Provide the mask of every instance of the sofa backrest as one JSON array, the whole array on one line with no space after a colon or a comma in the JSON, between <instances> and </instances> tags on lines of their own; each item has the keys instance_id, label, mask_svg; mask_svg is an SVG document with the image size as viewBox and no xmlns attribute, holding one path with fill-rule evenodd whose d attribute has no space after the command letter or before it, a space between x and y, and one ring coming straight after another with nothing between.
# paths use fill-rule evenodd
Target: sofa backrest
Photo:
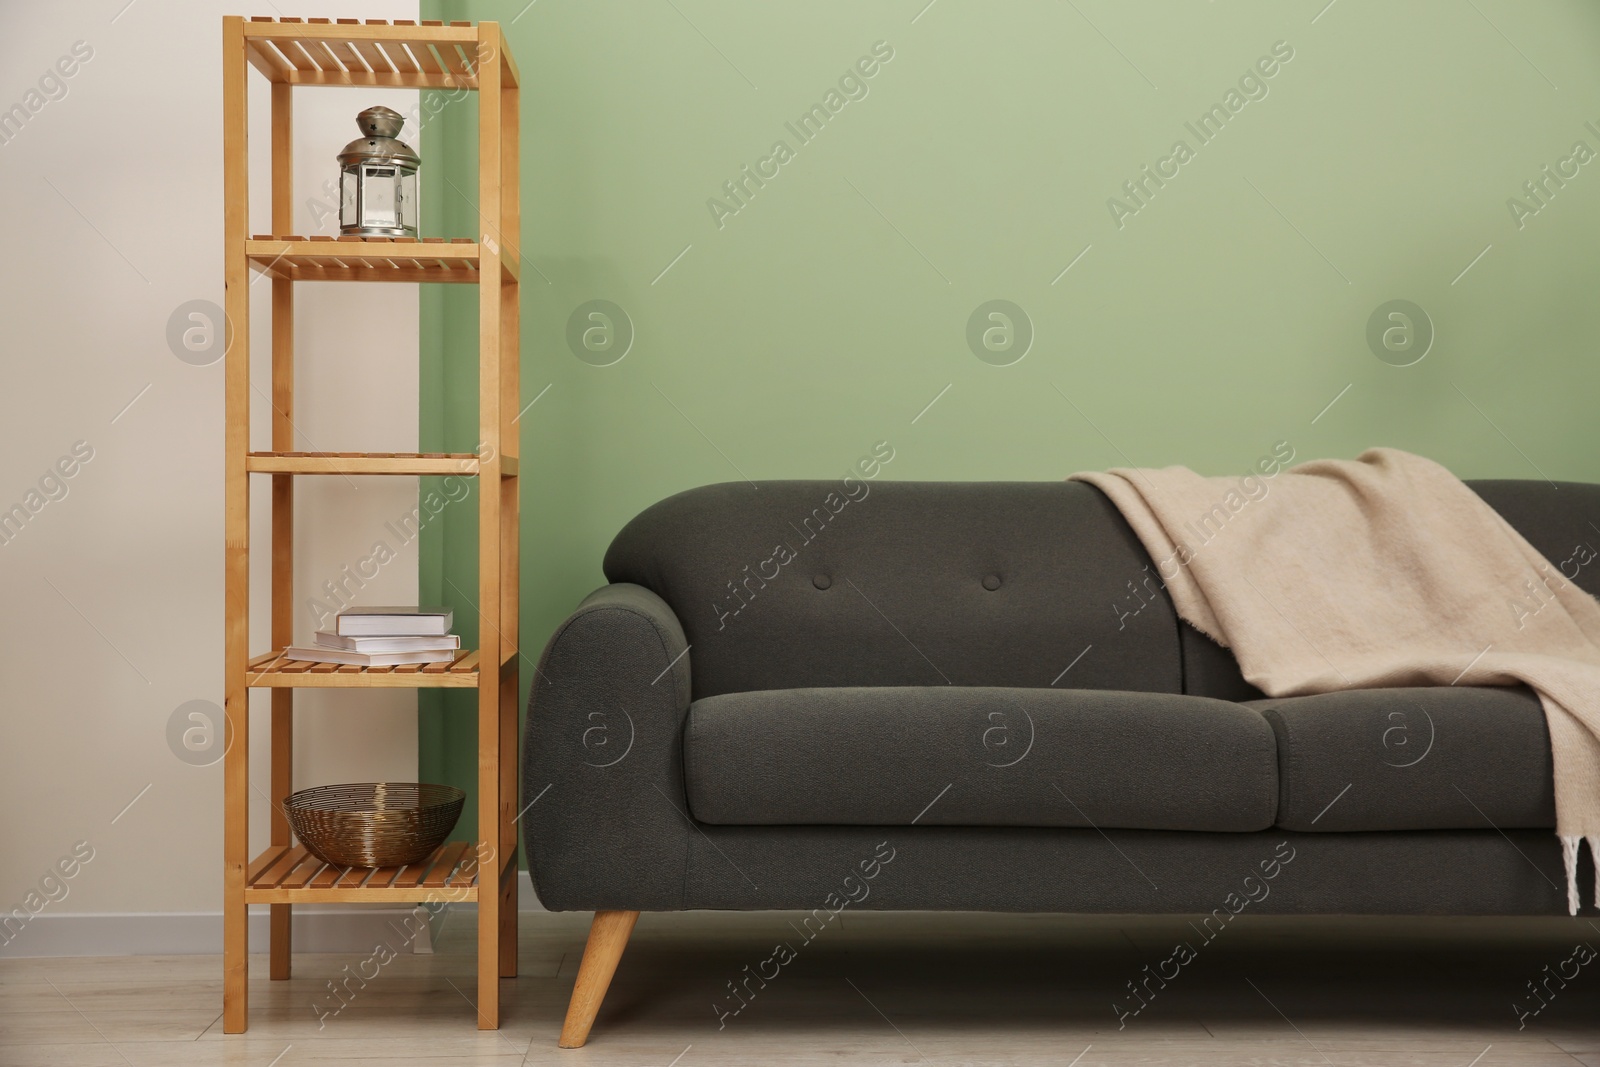
<instances>
[{"instance_id":1,"label":"sofa backrest","mask_svg":"<svg viewBox=\"0 0 1600 1067\"><path fill-rule=\"evenodd\" d=\"M609 581L638 583L660 595L680 617L690 646L694 698L741 691L830 686L964 685L1115 689L1247 699L1261 695L1243 679L1231 654L1179 620L1136 536L1100 491L1076 482L876 482L851 480L722 483L685 491L649 507L623 528L606 553L604 569ZM1557 566L1583 556L1578 545L1600 545L1600 485L1525 481L1468 483ZM1591 593L1600 592L1600 558L1565 565L1569 577Z\"/></svg>"},{"instance_id":2,"label":"sofa backrest","mask_svg":"<svg viewBox=\"0 0 1600 1067\"><path fill-rule=\"evenodd\" d=\"M1558 571L1590 595L1600 596L1600 484L1522 480L1470 480L1465 482L1550 562L1552 576ZM1257 699L1265 695L1245 680L1232 653L1219 647L1187 624L1179 622L1185 662L1185 692L1231 700ZM1514 588L1506 590L1504 600L1485 605L1489 633L1497 626L1516 628L1519 609L1530 612L1538 609L1537 592Z\"/></svg>"},{"instance_id":3,"label":"sofa backrest","mask_svg":"<svg viewBox=\"0 0 1600 1067\"><path fill-rule=\"evenodd\" d=\"M1556 483L1540 480L1473 480L1466 483L1556 567L1565 571L1566 577L1591 595L1600 596L1600 491L1600 484L1566 482ZM1515 613L1507 607L1507 618L1515 620Z\"/></svg>"},{"instance_id":4,"label":"sofa backrest","mask_svg":"<svg viewBox=\"0 0 1600 1067\"><path fill-rule=\"evenodd\" d=\"M1154 578L1140 600L1129 592L1153 573L1136 537L1102 493L1082 483L873 482L853 480L720 483L680 493L645 510L617 535L604 559L608 580L641 584L660 595L678 614L690 644L694 695L799 687L940 685L1102 688L1174 693L1183 691L1176 614Z\"/></svg>"}]
</instances>

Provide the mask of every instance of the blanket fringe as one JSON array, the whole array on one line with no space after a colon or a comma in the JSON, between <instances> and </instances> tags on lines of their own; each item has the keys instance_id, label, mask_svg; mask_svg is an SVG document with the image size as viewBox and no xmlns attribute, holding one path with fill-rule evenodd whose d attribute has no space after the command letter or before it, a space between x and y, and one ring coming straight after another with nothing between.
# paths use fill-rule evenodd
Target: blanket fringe
<instances>
[{"instance_id":1,"label":"blanket fringe","mask_svg":"<svg viewBox=\"0 0 1600 1067\"><path fill-rule=\"evenodd\" d=\"M1580 906L1580 897L1577 879L1577 871L1579 851L1583 840L1581 836L1560 835L1560 839L1562 844L1567 883L1569 914L1577 916Z\"/></svg>"},{"instance_id":2,"label":"blanket fringe","mask_svg":"<svg viewBox=\"0 0 1600 1067\"><path fill-rule=\"evenodd\" d=\"M1594 905L1600 909L1600 836L1588 836L1587 840L1590 847L1591 860L1596 870L1596 875Z\"/></svg>"}]
</instances>

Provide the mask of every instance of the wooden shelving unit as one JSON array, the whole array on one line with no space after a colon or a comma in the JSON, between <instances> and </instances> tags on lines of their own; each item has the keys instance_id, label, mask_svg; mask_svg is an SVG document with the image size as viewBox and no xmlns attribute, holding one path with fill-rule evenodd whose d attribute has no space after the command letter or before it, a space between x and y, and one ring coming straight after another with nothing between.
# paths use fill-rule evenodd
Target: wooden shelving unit
<instances>
[{"instance_id":1,"label":"wooden shelving unit","mask_svg":"<svg viewBox=\"0 0 1600 1067\"><path fill-rule=\"evenodd\" d=\"M232 338L226 357L226 719L224 869L224 1031L239 1034L247 1028L248 904L269 904L271 979L290 977L291 909L296 903L473 901L478 908L478 1028L499 1026L499 979L516 974L516 738L518 683L518 441L514 424L519 394L518 71L496 23L395 23L226 17L223 21L226 309ZM293 522L297 475L458 475L479 477L479 649L461 651L451 664L367 669L285 661L281 651L293 642ZM322 864L294 842L279 802L292 791L293 709L296 688L436 687L476 688L479 743L477 841L449 843L423 862L403 868L347 869ZM479 449L475 454L311 453L294 450L294 285L301 281L472 283L479 287ZM305 237L293 235L292 144L293 90L297 86L468 88L479 91L479 234L463 240ZM271 478L271 650L252 654L249 626L250 474ZM247 79L252 66L271 83L271 235L252 235L248 210ZM250 283L253 270L271 279L271 451L250 451ZM271 841L253 856L249 840L249 689L271 689Z\"/></svg>"}]
</instances>

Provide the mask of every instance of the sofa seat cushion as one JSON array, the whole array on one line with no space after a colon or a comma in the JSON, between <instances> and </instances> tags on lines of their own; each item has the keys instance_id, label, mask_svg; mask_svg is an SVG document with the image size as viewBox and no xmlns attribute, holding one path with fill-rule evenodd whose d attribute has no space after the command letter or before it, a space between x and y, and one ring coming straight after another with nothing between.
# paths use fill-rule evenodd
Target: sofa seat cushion
<instances>
[{"instance_id":1,"label":"sofa seat cushion","mask_svg":"<svg viewBox=\"0 0 1600 1067\"><path fill-rule=\"evenodd\" d=\"M1368 831L1446 829L1546 829L1555 827L1552 758L1547 723L1538 699L1528 688L1422 687L1362 690L1248 702L1265 715L1277 737L1280 784L1278 827L1304 831Z\"/></svg>"},{"instance_id":2,"label":"sofa seat cushion","mask_svg":"<svg viewBox=\"0 0 1600 1067\"><path fill-rule=\"evenodd\" d=\"M1273 732L1258 712L1238 704L1203 697L1095 690L939 686L789 689L726 694L697 700L690 708L684 745L687 798L694 818L708 824L910 825L1023 826L1249 832L1270 828L1277 813L1277 752Z\"/></svg>"}]
</instances>

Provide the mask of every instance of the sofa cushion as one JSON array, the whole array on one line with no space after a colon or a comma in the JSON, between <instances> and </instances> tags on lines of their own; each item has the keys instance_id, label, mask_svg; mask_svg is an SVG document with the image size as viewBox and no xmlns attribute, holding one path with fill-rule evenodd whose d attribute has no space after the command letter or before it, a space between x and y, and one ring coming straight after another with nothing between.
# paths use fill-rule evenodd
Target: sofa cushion
<instances>
[{"instance_id":1,"label":"sofa cushion","mask_svg":"<svg viewBox=\"0 0 1600 1067\"><path fill-rule=\"evenodd\" d=\"M810 824L1036 826L1251 832L1270 827L1277 812L1277 755L1273 733L1259 713L1240 705L1208 698L1109 691L940 686L770 690L716 696L696 701L690 708L684 747L686 786L692 815L707 824Z\"/></svg>"},{"instance_id":2,"label":"sofa cushion","mask_svg":"<svg viewBox=\"0 0 1600 1067\"><path fill-rule=\"evenodd\" d=\"M1538 698L1527 688L1423 687L1363 690L1248 702L1265 715L1277 738L1280 785L1278 827L1304 831L1553 828L1555 824L1552 759L1546 720Z\"/></svg>"}]
</instances>

